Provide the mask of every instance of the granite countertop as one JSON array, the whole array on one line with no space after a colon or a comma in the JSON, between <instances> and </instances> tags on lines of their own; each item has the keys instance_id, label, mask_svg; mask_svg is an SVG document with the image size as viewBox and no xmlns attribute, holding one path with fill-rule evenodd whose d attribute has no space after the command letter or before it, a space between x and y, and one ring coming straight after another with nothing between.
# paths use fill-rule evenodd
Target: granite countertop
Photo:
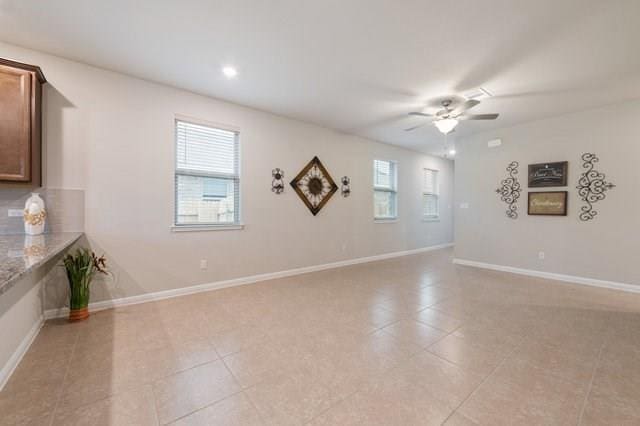
<instances>
[{"instance_id":1,"label":"granite countertop","mask_svg":"<svg viewBox=\"0 0 640 426\"><path fill-rule=\"evenodd\" d=\"M82 236L82 232L66 232L60 233L43 234L37 236L21 235L0 235L0 295L9 290L18 279L46 262L69 247Z\"/></svg>"}]
</instances>

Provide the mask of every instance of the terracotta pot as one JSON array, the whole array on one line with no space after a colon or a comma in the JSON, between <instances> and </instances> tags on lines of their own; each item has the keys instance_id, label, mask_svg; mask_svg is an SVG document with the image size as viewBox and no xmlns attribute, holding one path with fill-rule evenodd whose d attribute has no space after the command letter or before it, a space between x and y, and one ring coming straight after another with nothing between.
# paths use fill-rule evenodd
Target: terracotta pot
<instances>
[{"instance_id":1,"label":"terracotta pot","mask_svg":"<svg viewBox=\"0 0 640 426\"><path fill-rule=\"evenodd\" d=\"M89 312L88 307L84 307L84 308L70 310L69 315L69 321L71 322L75 322L85 320L89 317Z\"/></svg>"}]
</instances>

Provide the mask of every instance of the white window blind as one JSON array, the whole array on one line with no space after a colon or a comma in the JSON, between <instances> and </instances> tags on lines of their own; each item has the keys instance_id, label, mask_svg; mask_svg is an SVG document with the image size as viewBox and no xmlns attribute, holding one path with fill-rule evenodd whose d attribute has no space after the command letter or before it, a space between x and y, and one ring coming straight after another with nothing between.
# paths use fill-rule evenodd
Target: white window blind
<instances>
[{"instance_id":1,"label":"white window blind","mask_svg":"<svg viewBox=\"0 0 640 426\"><path fill-rule=\"evenodd\" d=\"M373 166L374 200L374 219L395 219L397 216L397 176L396 163L391 161L381 160L374 160Z\"/></svg>"},{"instance_id":2,"label":"white window blind","mask_svg":"<svg viewBox=\"0 0 640 426\"><path fill-rule=\"evenodd\" d=\"M176 157L175 190L176 196L175 225L230 225L239 223L239 144L237 132L184 121L176 119Z\"/></svg>"},{"instance_id":3,"label":"white window blind","mask_svg":"<svg viewBox=\"0 0 640 426\"><path fill-rule=\"evenodd\" d=\"M438 205L438 196L434 194L423 194L423 217L427 219L435 219L439 218Z\"/></svg>"},{"instance_id":4,"label":"white window blind","mask_svg":"<svg viewBox=\"0 0 640 426\"><path fill-rule=\"evenodd\" d=\"M438 192L437 187L438 189L438 171L431 169L424 169L424 184L423 188L425 193L430 193L437 194Z\"/></svg>"},{"instance_id":5,"label":"white window blind","mask_svg":"<svg viewBox=\"0 0 640 426\"><path fill-rule=\"evenodd\" d=\"M423 218L433 220L439 218L439 194L438 171L431 169L424 169L423 190L422 198Z\"/></svg>"}]
</instances>

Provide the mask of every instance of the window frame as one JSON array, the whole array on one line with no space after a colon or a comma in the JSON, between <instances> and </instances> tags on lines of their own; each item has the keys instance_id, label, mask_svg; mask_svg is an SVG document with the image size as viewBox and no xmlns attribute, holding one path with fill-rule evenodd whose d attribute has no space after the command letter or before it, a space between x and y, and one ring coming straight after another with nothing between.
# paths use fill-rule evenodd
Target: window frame
<instances>
[{"instance_id":1,"label":"window frame","mask_svg":"<svg viewBox=\"0 0 640 426\"><path fill-rule=\"evenodd\" d=\"M394 222L398 220L398 161L375 158L373 160L373 192L374 222L385 223ZM384 192L393 194L393 216L376 216L375 205L375 192ZM390 172L391 183L390 187L376 186L376 162L385 162L390 164Z\"/></svg>"},{"instance_id":2,"label":"window frame","mask_svg":"<svg viewBox=\"0 0 640 426\"><path fill-rule=\"evenodd\" d=\"M422 220L426 222L436 222L440 220L440 184L439 180L440 174L440 170L428 167L423 167L422 191L421 204L422 216ZM424 211L425 196L435 197L436 205L436 215L426 215ZM426 180L426 176L429 171L434 173L434 187L432 191L429 191L425 186Z\"/></svg>"},{"instance_id":3,"label":"window frame","mask_svg":"<svg viewBox=\"0 0 640 426\"><path fill-rule=\"evenodd\" d=\"M190 231L206 231L243 229L244 225L242 221L242 183L241 150L240 129L234 126L227 125L178 114L176 114L173 121L174 129L173 159L174 165L173 181L174 199L173 217L171 230L175 232ZM178 223L178 187L177 182L178 176L189 176L205 178L216 178L233 180L236 186L236 197L234 204L234 222ZM178 166L178 123L180 122L213 128L224 131L235 133L236 173L213 173L189 169L180 169Z\"/></svg>"}]
</instances>

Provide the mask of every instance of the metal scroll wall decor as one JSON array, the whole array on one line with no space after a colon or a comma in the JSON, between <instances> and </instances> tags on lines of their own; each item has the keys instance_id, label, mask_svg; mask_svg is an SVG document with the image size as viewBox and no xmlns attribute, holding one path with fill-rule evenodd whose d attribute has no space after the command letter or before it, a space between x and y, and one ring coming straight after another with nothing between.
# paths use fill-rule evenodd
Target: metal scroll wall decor
<instances>
[{"instance_id":1,"label":"metal scroll wall decor","mask_svg":"<svg viewBox=\"0 0 640 426\"><path fill-rule=\"evenodd\" d=\"M272 186L271 191L277 194L281 194L284 190L285 186L284 179L284 175L285 177L284 171L279 168L272 169Z\"/></svg>"},{"instance_id":2,"label":"metal scroll wall decor","mask_svg":"<svg viewBox=\"0 0 640 426\"><path fill-rule=\"evenodd\" d=\"M519 199L521 191L521 186L517 178L519 163L516 161L512 161L506 169L509 176L505 179L501 181L501 186L495 192L500 195L502 201L507 204L506 216L512 219L518 219L517 206L517 200Z\"/></svg>"},{"instance_id":3,"label":"metal scroll wall decor","mask_svg":"<svg viewBox=\"0 0 640 426\"><path fill-rule=\"evenodd\" d=\"M598 162L599 158L593 153L584 153L581 158L583 162L582 166L585 170L580 176L577 188L580 199L587 204L581 207L581 211L579 215L580 220L585 221L593 220L598 213L593 207L594 204L605 199L607 191L615 187L614 183L607 182L604 174L594 169L594 164Z\"/></svg>"},{"instance_id":4,"label":"metal scroll wall decor","mask_svg":"<svg viewBox=\"0 0 640 426\"><path fill-rule=\"evenodd\" d=\"M343 176L341 179L341 192L342 196L346 198L350 195L351 191L350 186L350 180L347 176Z\"/></svg>"}]
</instances>

